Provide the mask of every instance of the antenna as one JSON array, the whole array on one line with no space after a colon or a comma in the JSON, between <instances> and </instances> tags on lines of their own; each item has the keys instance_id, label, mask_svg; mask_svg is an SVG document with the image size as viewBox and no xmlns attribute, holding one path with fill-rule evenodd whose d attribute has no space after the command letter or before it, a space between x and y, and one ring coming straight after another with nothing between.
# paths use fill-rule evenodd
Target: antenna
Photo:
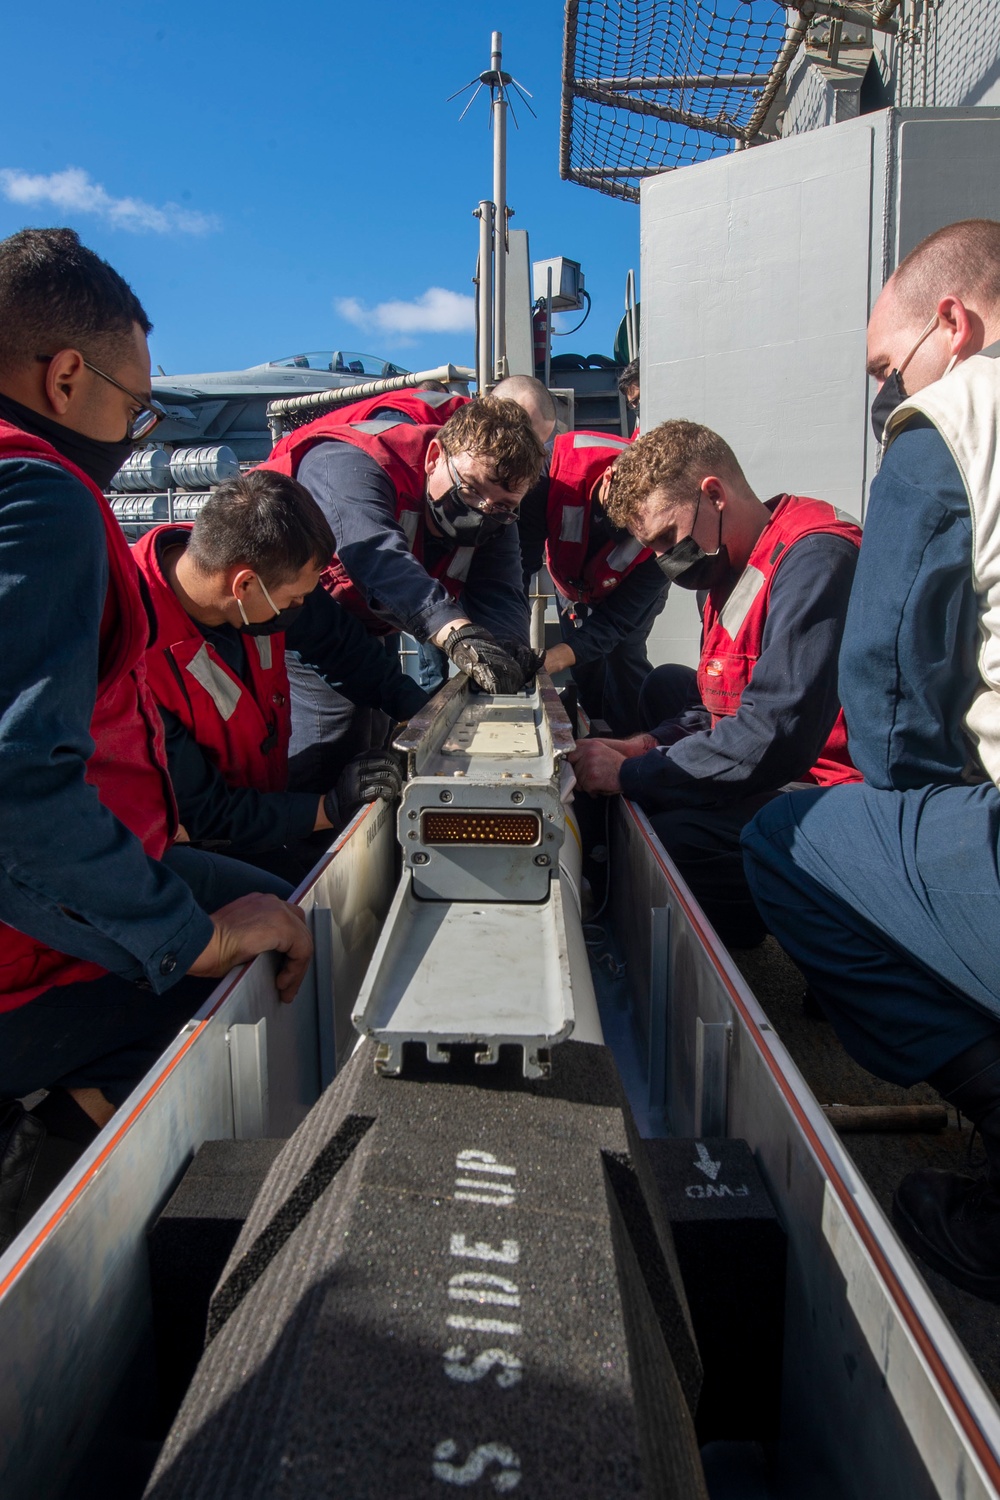
<instances>
[{"instance_id":1,"label":"antenna","mask_svg":"<svg viewBox=\"0 0 1000 1500\"><path fill-rule=\"evenodd\" d=\"M480 245L476 279L477 291L477 387L481 395L507 375L506 339L506 266L508 221L514 215L506 201L506 131L508 106L516 129L517 122L512 105L512 90L534 117L530 93L502 68L502 32L492 31L490 67L450 98L456 98L470 89L474 90L461 114L463 119L484 86L490 91L490 125L493 135L493 179L492 200L481 200L473 215L480 220Z\"/></svg>"}]
</instances>

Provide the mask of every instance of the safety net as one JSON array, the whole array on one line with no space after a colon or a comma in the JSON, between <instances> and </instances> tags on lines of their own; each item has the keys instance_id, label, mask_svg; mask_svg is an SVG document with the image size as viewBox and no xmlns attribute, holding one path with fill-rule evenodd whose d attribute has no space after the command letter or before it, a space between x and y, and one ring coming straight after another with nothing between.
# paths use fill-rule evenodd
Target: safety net
<instances>
[{"instance_id":1,"label":"safety net","mask_svg":"<svg viewBox=\"0 0 1000 1500\"><path fill-rule=\"evenodd\" d=\"M565 22L561 140L561 176L619 198L638 201L641 177L731 151L740 142L747 144L760 133L788 65L802 41L808 24L797 7L771 0L567 0Z\"/></svg>"}]
</instances>

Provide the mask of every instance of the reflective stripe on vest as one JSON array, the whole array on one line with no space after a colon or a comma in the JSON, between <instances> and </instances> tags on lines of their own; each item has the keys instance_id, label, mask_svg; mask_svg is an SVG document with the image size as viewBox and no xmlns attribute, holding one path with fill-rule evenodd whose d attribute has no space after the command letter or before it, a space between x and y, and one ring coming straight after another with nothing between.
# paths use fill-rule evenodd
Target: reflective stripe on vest
<instances>
[{"instance_id":1,"label":"reflective stripe on vest","mask_svg":"<svg viewBox=\"0 0 1000 1500\"><path fill-rule=\"evenodd\" d=\"M187 664L186 669L210 695L223 721L228 722L238 706L242 690L228 673L209 656L207 643L201 647Z\"/></svg>"},{"instance_id":2,"label":"reflective stripe on vest","mask_svg":"<svg viewBox=\"0 0 1000 1500\"><path fill-rule=\"evenodd\" d=\"M402 513L399 518L399 522L406 536L411 553L414 549L419 531L420 516L419 512L410 510Z\"/></svg>"},{"instance_id":3,"label":"reflective stripe on vest","mask_svg":"<svg viewBox=\"0 0 1000 1500\"><path fill-rule=\"evenodd\" d=\"M375 435L381 435L397 427L411 425L387 418L367 419L347 424L354 431Z\"/></svg>"},{"instance_id":4,"label":"reflective stripe on vest","mask_svg":"<svg viewBox=\"0 0 1000 1500\"><path fill-rule=\"evenodd\" d=\"M589 432L574 432L572 436L572 445L574 449L601 448L616 448L623 449L630 444L626 441L610 435L606 435Z\"/></svg>"},{"instance_id":5,"label":"reflective stripe on vest","mask_svg":"<svg viewBox=\"0 0 1000 1500\"><path fill-rule=\"evenodd\" d=\"M566 505L562 512L559 536L559 540L580 543L583 539L586 514L585 508L581 505Z\"/></svg>"},{"instance_id":6,"label":"reflective stripe on vest","mask_svg":"<svg viewBox=\"0 0 1000 1500\"><path fill-rule=\"evenodd\" d=\"M748 565L730 595L719 617L719 622L730 636L735 639L743 625L748 613L766 582L764 573L752 565Z\"/></svg>"},{"instance_id":7,"label":"reflective stripe on vest","mask_svg":"<svg viewBox=\"0 0 1000 1500\"><path fill-rule=\"evenodd\" d=\"M643 545L633 537L629 537L608 553L606 561L609 568L619 573L624 573L644 550Z\"/></svg>"},{"instance_id":8,"label":"reflective stripe on vest","mask_svg":"<svg viewBox=\"0 0 1000 1500\"><path fill-rule=\"evenodd\" d=\"M449 563L447 570L448 577L466 582L475 551L474 547L461 547L456 552Z\"/></svg>"}]
</instances>

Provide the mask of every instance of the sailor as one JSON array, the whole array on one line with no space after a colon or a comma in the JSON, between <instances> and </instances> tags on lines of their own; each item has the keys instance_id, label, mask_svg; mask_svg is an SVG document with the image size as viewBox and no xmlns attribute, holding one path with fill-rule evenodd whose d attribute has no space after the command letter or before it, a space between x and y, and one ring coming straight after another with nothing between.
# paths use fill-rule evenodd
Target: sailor
<instances>
[{"instance_id":1,"label":"sailor","mask_svg":"<svg viewBox=\"0 0 1000 1500\"><path fill-rule=\"evenodd\" d=\"M147 315L124 280L66 229L25 230L0 243L0 847L0 1195L0 1247L15 1233L46 1131L78 1142L94 1135L209 992L211 979L267 949L287 955L277 981L283 999L293 998L312 953L302 916L275 895L286 884L234 861L175 847L176 812L167 774L160 720L145 681L143 658L150 627L131 554L102 492L137 440L149 433L160 415L151 397ZM44 1087L51 1093L31 1115L16 1101Z\"/></svg>"},{"instance_id":2,"label":"sailor","mask_svg":"<svg viewBox=\"0 0 1000 1500\"><path fill-rule=\"evenodd\" d=\"M640 362L637 356L625 366L618 380L618 388L628 407L635 415L635 426L632 433L633 439L639 435L640 401Z\"/></svg>"},{"instance_id":3,"label":"sailor","mask_svg":"<svg viewBox=\"0 0 1000 1500\"><path fill-rule=\"evenodd\" d=\"M770 927L802 970L848 1051L873 1073L904 1086L926 1079L980 1130L989 1165L985 1176L921 1170L904 1178L895 1195L893 1218L905 1242L935 1269L970 1292L1000 1301L1000 877L996 860L1000 830L1000 364L1000 223L973 219L947 226L923 241L902 261L875 303L868 330L868 371L880 386L871 413L884 453L873 486L841 656L840 680L852 756L865 777L862 785L795 794L761 813L745 834L748 879Z\"/></svg>"},{"instance_id":4,"label":"sailor","mask_svg":"<svg viewBox=\"0 0 1000 1500\"><path fill-rule=\"evenodd\" d=\"M557 427L557 409L554 399L542 380L532 376L522 375L514 375L503 378L494 388L491 394L494 398L514 401L522 407L528 416L534 433L544 448L549 452Z\"/></svg>"},{"instance_id":5,"label":"sailor","mask_svg":"<svg viewBox=\"0 0 1000 1500\"><path fill-rule=\"evenodd\" d=\"M628 445L625 440L597 432L575 431L555 436L543 475L522 503L519 524L525 585L544 562L556 590L562 642L546 652L545 670L551 674L569 669L589 717L606 721L615 735L626 736L639 726L639 688L652 669L647 653L647 639L655 619L663 609L669 586L652 551L608 519L603 504L615 461Z\"/></svg>"},{"instance_id":6,"label":"sailor","mask_svg":"<svg viewBox=\"0 0 1000 1500\"><path fill-rule=\"evenodd\" d=\"M669 421L637 439L617 460L606 504L609 516L655 552L664 577L684 588L706 591L699 669L670 665L653 670L640 692L641 733L624 740L583 739L572 758L583 791L610 794L621 791L649 814L655 830L725 943L747 948L761 942L766 931L745 884L739 845L741 831L758 809L794 781L826 786L860 779L847 754L845 726L837 695L837 659L857 557L861 530L826 502L785 494L760 502L728 444L710 429L688 421Z\"/></svg>"},{"instance_id":7,"label":"sailor","mask_svg":"<svg viewBox=\"0 0 1000 1500\"><path fill-rule=\"evenodd\" d=\"M528 608L522 584L516 524L519 502L537 477L544 456L523 409L511 401L487 398L466 404L440 428L374 420L341 426L334 411L284 437L264 467L297 477L317 501L333 528L338 550L323 579L324 586L374 634L393 637L399 629L439 647L486 692L515 692L533 675L537 660L528 647ZM333 732L323 721L338 712L322 682L306 669L290 664L293 704L293 759L316 743L333 748ZM323 764L315 759L308 769L309 789L324 790ZM298 626L289 634L288 645L297 650ZM301 628L307 628L312 606L307 603ZM430 691L440 682L422 683Z\"/></svg>"},{"instance_id":8,"label":"sailor","mask_svg":"<svg viewBox=\"0 0 1000 1500\"><path fill-rule=\"evenodd\" d=\"M168 764L183 827L189 839L261 865L297 884L360 805L378 796L393 799L402 784L396 760L386 752L370 752L351 760L325 795L288 791L288 745L292 726L283 634L317 584L335 546L332 531L317 504L301 485L284 475L258 469L220 484L193 524L163 525L147 533L133 549L156 613L156 637L145 658L148 681L164 721ZM321 590L313 621L314 640L299 645L350 701L381 708L394 720L406 719L426 702L426 695L357 620Z\"/></svg>"}]
</instances>

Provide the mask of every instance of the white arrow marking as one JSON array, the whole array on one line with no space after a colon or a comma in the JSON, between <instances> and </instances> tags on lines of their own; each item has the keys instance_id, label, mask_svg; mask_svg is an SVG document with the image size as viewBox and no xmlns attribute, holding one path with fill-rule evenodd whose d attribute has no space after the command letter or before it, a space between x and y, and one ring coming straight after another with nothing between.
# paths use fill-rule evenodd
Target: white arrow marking
<instances>
[{"instance_id":1,"label":"white arrow marking","mask_svg":"<svg viewBox=\"0 0 1000 1500\"><path fill-rule=\"evenodd\" d=\"M703 1172L711 1181L715 1182L723 1162L712 1160L706 1147L702 1142L696 1142L696 1149L698 1158L693 1164L695 1168Z\"/></svg>"}]
</instances>

